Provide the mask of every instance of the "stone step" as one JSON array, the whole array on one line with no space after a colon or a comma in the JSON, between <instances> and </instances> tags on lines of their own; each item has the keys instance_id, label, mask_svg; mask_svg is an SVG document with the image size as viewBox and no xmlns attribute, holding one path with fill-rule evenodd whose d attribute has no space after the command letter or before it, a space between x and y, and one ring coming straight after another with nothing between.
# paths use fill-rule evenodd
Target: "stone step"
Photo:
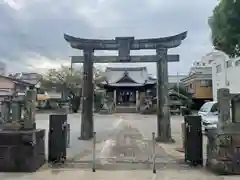
<instances>
[{"instance_id":1,"label":"stone step","mask_svg":"<svg viewBox=\"0 0 240 180\"><path fill-rule=\"evenodd\" d=\"M126 106L117 106L116 109L116 113L136 113L137 111L135 106L130 106L132 107Z\"/></svg>"}]
</instances>

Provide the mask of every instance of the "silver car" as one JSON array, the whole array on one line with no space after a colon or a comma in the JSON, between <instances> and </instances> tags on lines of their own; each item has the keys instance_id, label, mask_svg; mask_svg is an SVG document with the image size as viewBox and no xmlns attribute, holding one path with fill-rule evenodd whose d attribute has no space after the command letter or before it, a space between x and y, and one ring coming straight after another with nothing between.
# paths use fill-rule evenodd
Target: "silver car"
<instances>
[{"instance_id":1,"label":"silver car","mask_svg":"<svg viewBox=\"0 0 240 180\"><path fill-rule=\"evenodd\" d=\"M208 129L217 128L218 118L218 103L215 101L210 101L203 104L203 105L198 112L198 116L199 114L202 118L202 128L204 132L205 130L205 133Z\"/></svg>"}]
</instances>

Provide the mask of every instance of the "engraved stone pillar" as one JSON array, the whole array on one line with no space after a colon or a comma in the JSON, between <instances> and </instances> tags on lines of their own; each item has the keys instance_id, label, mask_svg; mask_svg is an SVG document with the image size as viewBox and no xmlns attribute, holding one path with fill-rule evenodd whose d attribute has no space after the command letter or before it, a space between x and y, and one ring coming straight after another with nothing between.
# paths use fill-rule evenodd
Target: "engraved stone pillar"
<instances>
[{"instance_id":1,"label":"engraved stone pillar","mask_svg":"<svg viewBox=\"0 0 240 180\"><path fill-rule=\"evenodd\" d=\"M230 101L231 99L229 89L225 88L222 88L217 90L217 99L219 106L219 112L218 119L219 117L218 126L218 130L223 130L224 125L230 122Z\"/></svg>"},{"instance_id":2,"label":"engraved stone pillar","mask_svg":"<svg viewBox=\"0 0 240 180\"><path fill-rule=\"evenodd\" d=\"M84 58L83 71L84 69L83 76L83 80L82 105L82 113L81 130L81 134L80 139L84 140L88 140L92 138L93 136L93 92L94 94L93 87L93 52L95 52L91 49L86 49L82 52L84 52Z\"/></svg>"},{"instance_id":3,"label":"engraved stone pillar","mask_svg":"<svg viewBox=\"0 0 240 180\"><path fill-rule=\"evenodd\" d=\"M25 102L23 110L24 112L23 118L22 127L24 130L30 130L35 129L35 123L36 107L36 100L37 94L35 90L31 89L29 90L27 90L25 97Z\"/></svg>"},{"instance_id":4,"label":"engraved stone pillar","mask_svg":"<svg viewBox=\"0 0 240 180\"><path fill-rule=\"evenodd\" d=\"M20 106L18 102L13 102L12 105L12 121L15 122L19 122L21 118L20 110Z\"/></svg>"},{"instance_id":5,"label":"engraved stone pillar","mask_svg":"<svg viewBox=\"0 0 240 180\"><path fill-rule=\"evenodd\" d=\"M7 101L3 102L1 110L1 116L3 120L3 122L8 122L9 120L10 111L9 102L5 102Z\"/></svg>"},{"instance_id":6,"label":"engraved stone pillar","mask_svg":"<svg viewBox=\"0 0 240 180\"><path fill-rule=\"evenodd\" d=\"M171 134L170 118L169 109L169 105L168 86L168 73L167 54L167 49L165 48L158 48L156 51L159 60L157 63L157 79L158 77L157 84L157 129L158 135L156 139L157 141L161 141L166 142L172 141Z\"/></svg>"}]
</instances>

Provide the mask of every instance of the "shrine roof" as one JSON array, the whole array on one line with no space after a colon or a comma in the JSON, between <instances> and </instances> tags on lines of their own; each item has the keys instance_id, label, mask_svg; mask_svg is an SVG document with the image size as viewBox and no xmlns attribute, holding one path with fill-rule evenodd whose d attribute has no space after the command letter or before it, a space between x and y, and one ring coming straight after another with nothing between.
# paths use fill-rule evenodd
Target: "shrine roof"
<instances>
[{"instance_id":1,"label":"shrine roof","mask_svg":"<svg viewBox=\"0 0 240 180\"><path fill-rule=\"evenodd\" d=\"M105 73L105 82L100 83L103 84L107 84L113 86L142 86L146 84L155 84L156 82L155 80L151 80L149 77L146 67L125 67L127 68L121 67L107 67ZM123 80L126 76L128 78L127 82Z\"/></svg>"}]
</instances>

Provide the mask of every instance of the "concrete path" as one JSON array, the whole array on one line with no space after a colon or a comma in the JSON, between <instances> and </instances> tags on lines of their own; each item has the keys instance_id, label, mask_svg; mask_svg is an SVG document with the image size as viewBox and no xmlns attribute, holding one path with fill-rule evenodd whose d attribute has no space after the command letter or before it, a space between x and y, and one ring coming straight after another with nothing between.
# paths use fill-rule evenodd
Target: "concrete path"
<instances>
[{"instance_id":1,"label":"concrete path","mask_svg":"<svg viewBox=\"0 0 240 180\"><path fill-rule=\"evenodd\" d=\"M160 170L155 174L148 170L142 170L120 171L98 171L94 173L89 170L72 169L59 170L61 171L53 170L42 170L33 174L20 175L18 174L8 174L0 176L1 180L45 180L82 180L80 179L89 180L145 180L238 180L240 176L216 176L204 170L194 169L190 170L180 169L164 169Z\"/></svg>"},{"instance_id":2,"label":"concrete path","mask_svg":"<svg viewBox=\"0 0 240 180\"><path fill-rule=\"evenodd\" d=\"M116 165L118 163L102 166L101 171L98 167L94 173L91 169L92 164L88 162L88 168L85 166L76 166L61 168L49 168L47 164L38 171L37 173L27 174L0 173L0 179L3 180L56 180L69 180L67 179L76 180L82 179L91 180L135 180L133 179L140 180L182 180L217 180L221 179L223 180L227 179L232 180L239 179L239 176L217 176L207 171L203 168L192 168L182 164L172 163L167 164L161 163L156 166L157 174L152 174L152 163L145 167L137 165L129 165L129 163L125 163ZM95 129L97 133L97 139L99 143L96 148L101 151L104 144L105 144L104 139L106 140L119 130L122 125L122 121L126 121L130 122L132 126L140 131L144 138L151 139L152 132L156 132L156 115L124 114L116 114L114 115L95 115ZM178 160L183 159L184 154L180 153L175 150L177 147L181 147L181 123L183 118L179 116L172 116L171 121L172 135L176 142L175 144L158 144L159 149L163 150L159 155L166 155L166 158L172 157ZM81 141L77 140L77 138L80 133L80 114L69 115L69 121L71 125L71 148L69 148L68 153L76 159L80 159L76 155L87 149L91 151L91 142ZM37 127L48 129L48 115L38 115ZM90 153L83 157L88 159L92 157Z\"/></svg>"},{"instance_id":3,"label":"concrete path","mask_svg":"<svg viewBox=\"0 0 240 180\"><path fill-rule=\"evenodd\" d=\"M83 153L87 149L91 148L92 146L92 141L88 141L78 140L78 138L80 135L81 121L81 117L80 113L76 113L78 114L69 114L68 117L68 122L70 125L70 148L67 149L67 154L69 159L71 159ZM107 138L113 131L116 126L120 123L119 117L115 115L100 115L96 114L95 116L94 114L94 131L96 131L97 135L97 140L98 142L103 140ZM48 146L48 140L49 120L49 115L51 114L46 114L40 113L42 114L37 114L36 119L37 128L45 129L46 131L46 138L45 144L46 150L46 154L47 156Z\"/></svg>"}]
</instances>

